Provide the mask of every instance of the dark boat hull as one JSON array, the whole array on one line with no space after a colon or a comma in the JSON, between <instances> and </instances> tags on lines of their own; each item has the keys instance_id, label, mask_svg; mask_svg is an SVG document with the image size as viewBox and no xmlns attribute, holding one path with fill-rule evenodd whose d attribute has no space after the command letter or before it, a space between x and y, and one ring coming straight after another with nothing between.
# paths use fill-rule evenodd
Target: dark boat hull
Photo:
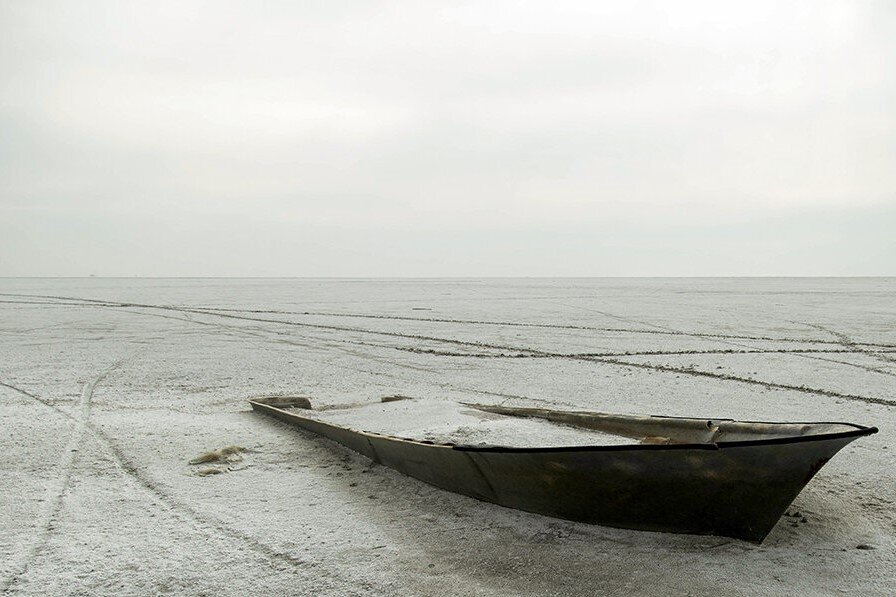
<instances>
[{"instance_id":1,"label":"dark boat hull","mask_svg":"<svg viewBox=\"0 0 896 597\"><path fill-rule=\"evenodd\" d=\"M279 408L276 401L250 400L253 408L338 442L376 462L440 488L507 507L575 521L639 530L718 535L761 542L804 486L831 457L857 437L877 431L873 428L858 427L852 432L812 436L710 444L601 446L530 448L486 447L435 444L352 430L313 419Z\"/></svg>"}]
</instances>

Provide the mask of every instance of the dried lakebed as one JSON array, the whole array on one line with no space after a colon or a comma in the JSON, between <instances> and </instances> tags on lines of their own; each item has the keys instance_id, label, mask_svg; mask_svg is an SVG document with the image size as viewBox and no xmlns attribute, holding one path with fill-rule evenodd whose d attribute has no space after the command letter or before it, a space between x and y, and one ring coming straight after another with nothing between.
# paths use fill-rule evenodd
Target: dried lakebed
<instances>
[{"instance_id":1,"label":"dried lakebed","mask_svg":"<svg viewBox=\"0 0 896 597\"><path fill-rule=\"evenodd\" d=\"M646 586L672 594L757 595L796 593L889 595L896 580L890 563L896 554L896 485L892 468L896 395L896 281L890 279L818 280L32 280L0 279L0 391L5 480L0 491L0 587L13 594L278 593L361 594L628 594ZM807 487L761 547L725 539L627 531L566 522L485 504L424 485L303 432L250 413L245 399L260 394L306 394L323 406L346 406L396 394L447 401L753 420L832 420L878 426L882 432L844 448ZM246 447L238 462L217 464L223 473L200 477L188 460L203 452L235 445ZM483 428L463 429L474 440Z\"/></svg>"}]
</instances>

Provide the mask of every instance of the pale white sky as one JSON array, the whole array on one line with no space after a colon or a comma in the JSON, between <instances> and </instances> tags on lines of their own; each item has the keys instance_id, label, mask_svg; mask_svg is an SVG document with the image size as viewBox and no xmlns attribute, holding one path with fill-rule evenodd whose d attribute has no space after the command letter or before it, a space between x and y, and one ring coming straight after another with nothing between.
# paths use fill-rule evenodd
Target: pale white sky
<instances>
[{"instance_id":1,"label":"pale white sky","mask_svg":"<svg viewBox=\"0 0 896 597\"><path fill-rule=\"evenodd\" d=\"M896 4L889 2L424 2L42 2L0 2L0 275L561 276L640 275L896 275Z\"/></svg>"}]
</instances>

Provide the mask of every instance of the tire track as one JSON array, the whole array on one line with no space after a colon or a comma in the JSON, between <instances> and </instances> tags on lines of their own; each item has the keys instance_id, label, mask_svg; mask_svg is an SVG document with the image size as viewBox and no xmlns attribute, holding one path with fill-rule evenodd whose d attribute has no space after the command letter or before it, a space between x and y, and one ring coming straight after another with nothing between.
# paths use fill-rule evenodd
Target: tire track
<instances>
[{"instance_id":1,"label":"tire track","mask_svg":"<svg viewBox=\"0 0 896 597\"><path fill-rule=\"evenodd\" d=\"M566 357L561 353L555 353L536 349L515 347L428 336L322 324L317 324L212 312L192 308L134 303L116 303L94 299L79 299L100 304L104 306L137 307L206 315L239 320L243 320L316 329L321 329L445 343L467 347L502 350L546 357L569 358L575 360L606 363L629 368L646 369L705 378L714 378L720 380L800 392L887 406L896 406L896 401L789 384L784 384L731 375L670 366L628 362L612 358L594 357ZM72 297L48 297L70 301ZM829 340L827 343L841 344Z\"/></svg>"},{"instance_id":2,"label":"tire track","mask_svg":"<svg viewBox=\"0 0 896 597\"><path fill-rule=\"evenodd\" d=\"M790 354L804 358L817 360L835 363L861 369L870 372L888 375L895 375L888 371L851 362L803 354L798 351L794 351ZM607 317L615 318L624 321L644 326L650 326L668 331L674 333L686 333L669 327L656 325L648 322L632 319L620 317L609 313L584 307L579 307L586 310L596 312ZM731 338L726 338L719 335L714 339L720 343L750 349L750 346L735 341ZM860 351L859 347L852 345L856 352ZM839 342L832 342L828 342L841 345L846 346ZM573 307L569 305L562 305L568 307ZM790 323L800 323L791 321Z\"/></svg>"},{"instance_id":3,"label":"tire track","mask_svg":"<svg viewBox=\"0 0 896 597\"><path fill-rule=\"evenodd\" d=\"M39 402L45 406L55 411L62 416L71 419L73 418L66 412L51 402L16 386L0 381L0 385Z\"/></svg>"},{"instance_id":4,"label":"tire track","mask_svg":"<svg viewBox=\"0 0 896 597\"><path fill-rule=\"evenodd\" d=\"M531 358L560 357L564 358L595 357L662 356L700 355L757 354L865 354L861 351L850 349L745 349L741 350L731 349L635 351L592 353L561 353L547 352L543 355L518 352L483 353L463 352L456 352L400 346L376 344L369 344L373 346L387 347L400 351L437 356L479 358ZM886 371L869 368L868 369L875 372L887 373ZM851 364L843 361L830 361L845 364Z\"/></svg>"},{"instance_id":5,"label":"tire track","mask_svg":"<svg viewBox=\"0 0 896 597\"><path fill-rule=\"evenodd\" d=\"M203 514L165 489L142 470L106 432L81 416L76 417L65 412L46 400L15 386L1 381L0 385L18 392L52 409L69 420L77 427L83 427L82 435L87 432L103 448L114 466L150 494L158 507L176 519L192 525L198 532L214 538L222 535L236 540L269 559L271 567L277 569L273 561L277 561L292 566L318 567L318 563L308 561L278 549L236 529L230 527L212 517ZM49 537L51 516L46 526L47 530L44 537L39 538L40 543L28 550L26 563L0 586L0 591L5 592L12 588L16 580L26 573L31 563L45 545ZM342 578L325 570L317 570L315 573L344 584ZM99 381L109 373L111 368L92 382L91 393ZM60 497L54 510L58 511L61 501Z\"/></svg>"},{"instance_id":6,"label":"tire track","mask_svg":"<svg viewBox=\"0 0 896 597\"><path fill-rule=\"evenodd\" d=\"M195 308L210 312L225 312L242 313L333 317L438 323L534 328L606 332L617 333L650 334L680 336L711 339L725 339L799 343L808 344L839 344L839 342L825 339L801 339L760 336L738 335L687 332L618 317L613 318L645 326L652 326L657 329L634 329L562 324L484 320L471 320L444 318L432 318L354 313L341 313L317 311L254 310L206 307L181 307L185 308ZM857 343L863 346L869 346L896 349L896 344ZM609 316L603 312L596 312Z\"/></svg>"},{"instance_id":7,"label":"tire track","mask_svg":"<svg viewBox=\"0 0 896 597\"><path fill-rule=\"evenodd\" d=\"M883 369L846 361L815 356L819 354L867 354L863 351L847 349L748 349L740 350L726 349L704 350L654 351L633 351L598 353L547 353L543 355L516 352L482 353L444 351L411 347L391 346L396 350L432 356L484 359L566 358L579 358L583 357L604 358L642 356L720 355L767 354L781 354L798 356L858 368L868 372L896 377L896 373Z\"/></svg>"},{"instance_id":8,"label":"tire track","mask_svg":"<svg viewBox=\"0 0 896 597\"><path fill-rule=\"evenodd\" d=\"M561 353L554 353L533 349L525 349L448 339L399 334L395 332L374 331L355 328L341 328L330 326L321 327L415 339L424 339L471 346L494 348L549 357L570 358L577 360L606 363L625 367L652 370L741 383L760 386L771 389L789 390L886 406L896 406L896 401L873 397L842 393L834 391L795 385L770 382L732 375L708 372L678 367L628 362L610 358L576 357L566 357ZM316 327L312 324L306 324L277 320L269 320L245 317L250 320L254 320L293 325ZM220 316L240 319L245 318L240 316L222 314Z\"/></svg>"},{"instance_id":9,"label":"tire track","mask_svg":"<svg viewBox=\"0 0 896 597\"><path fill-rule=\"evenodd\" d=\"M182 314L196 314L241 320L270 323L315 329L381 335L406 339L421 340L484 348L504 349L505 347L483 343L444 338L405 334L395 332L377 331L351 327L309 323L235 315L205 311L200 309L173 306L126 302L120 302L48 295L15 295L19 296L32 296L64 300L80 300L100 307L123 308L140 308L162 310L178 312Z\"/></svg>"},{"instance_id":10,"label":"tire track","mask_svg":"<svg viewBox=\"0 0 896 597\"><path fill-rule=\"evenodd\" d=\"M19 329L7 329L2 332L6 334L27 335L33 332L39 331L43 331L80 324L86 324L88 320L76 320L72 321L66 321L29 328Z\"/></svg>"},{"instance_id":11,"label":"tire track","mask_svg":"<svg viewBox=\"0 0 896 597\"><path fill-rule=\"evenodd\" d=\"M268 342L277 342L304 347L320 353L320 344L339 350L344 350L335 343L323 341L315 345L294 342L289 340L270 338L267 334L281 334L283 333L269 330L264 333L247 333L246 328L198 320L190 318L139 311L124 310L124 312L142 316L155 317L218 328L228 332L235 332ZM446 382L417 380L427 385L435 387L497 398L530 401L538 403L564 404L573 408L575 404L559 401L548 401L541 399L505 393L491 391L465 386L460 386ZM310 359L302 359L320 365L350 370L359 373L364 373L374 375L382 375L397 380L408 382L416 381L401 376L363 369L342 364L323 363ZM396 348L392 345L343 340L337 340L336 342L347 343L384 348ZM374 360L373 355L359 351L344 351L353 356L368 360Z\"/></svg>"},{"instance_id":12,"label":"tire track","mask_svg":"<svg viewBox=\"0 0 896 597\"><path fill-rule=\"evenodd\" d=\"M684 332L668 327L624 317L600 310L591 308L589 307L570 305L562 303L555 303L568 309L571 308L578 308L590 312L599 314L607 318L616 320L625 323L638 325L676 334L680 334Z\"/></svg>"},{"instance_id":13,"label":"tire track","mask_svg":"<svg viewBox=\"0 0 896 597\"><path fill-rule=\"evenodd\" d=\"M818 324L808 323L804 323L804 325L823 331L837 338L839 344L845 347L850 348L890 365L896 364L896 359L881 353L882 352L864 349L847 335Z\"/></svg>"},{"instance_id":14,"label":"tire track","mask_svg":"<svg viewBox=\"0 0 896 597\"><path fill-rule=\"evenodd\" d=\"M709 372L671 366L639 363L632 363L611 358L599 357L571 357L561 353L522 348L502 346L433 337L400 334L395 332L374 331L361 328L342 328L331 326L319 326L329 329L337 329L396 337L442 341L460 345L492 348L547 358L566 358L586 361L607 363L630 368L646 369L705 378L714 378L720 380L760 386L771 389L789 390L886 406L896 406L896 401L879 398L844 393L798 385L777 383L720 373ZM309 327L319 327L314 324L308 324L278 320L273 320L231 315L219 314L219 316L237 319L243 319Z\"/></svg>"},{"instance_id":15,"label":"tire track","mask_svg":"<svg viewBox=\"0 0 896 597\"><path fill-rule=\"evenodd\" d=\"M709 378L760 386L770 389L789 390L798 392L825 396L886 406L896 406L896 400L894 400L843 393L800 385L785 384L720 373L709 372L695 369L645 363L634 363L608 358L594 358L584 357L578 360L589 360L595 362L609 363L626 367Z\"/></svg>"},{"instance_id":16,"label":"tire track","mask_svg":"<svg viewBox=\"0 0 896 597\"><path fill-rule=\"evenodd\" d=\"M441 356L480 358L564 358L577 359L585 357L604 358L635 356L667 356L715 354L790 354L858 368L867 371L896 377L892 372L851 362L812 356L817 353L854 354L867 352L855 347L849 350L831 349L768 349L714 350L650 351L611 353L562 353L517 347L512 347L442 338L410 335L357 328L334 328L330 326L320 326L289 321L256 318L215 313L204 313L209 315L288 325L311 327L321 327L412 339L425 339L481 348L511 351L496 353L470 353L443 351L370 343L341 339L335 342L362 345L370 345L419 354L430 354ZM435 373L432 369L412 366L388 359L363 353L363 357L369 360L377 360L396 366ZM238 330L243 329L233 326L225 326L229 329ZM201 313L201 311L186 309L189 313ZM182 319L194 323L200 322L193 319ZM174 311L182 308L164 307ZM207 325L221 325L202 321ZM345 353L352 354L350 350L342 349Z\"/></svg>"},{"instance_id":17,"label":"tire track","mask_svg":"<svg viewBox=\"0 0 896 597\"><path fill-rule=\"evenodd\" d=\"M74 467L81 444L90 424L91 403L94 391L99 383L127 359L123 358L106 368L98 375L83 385L77 409L77 416L73 417L53 405L11 385L2 382L3 387L10 388L32 398L64 415L73 422L73 428L69 440L64 448L56 467L60 472L47 491L48 495L38 519L38 529L32 537L31 545L24 552L21 561L14 565L11 575L0 586L0 590L5 592L12 588L20 577L26 574L32 563L42 552L49 540L53 529L53 524L57 521L64 497L70 488Z\"/></svg>"},{"instance_id":18,"label":"tire track","mask_svg":"<svg viewBox=\"0 0 896 597\"><path fill-rule=\"evenodd\" d=\"M85 298L49 295L32 295L0 293L0 296L28 297L81 302L71 304L117 307L128 306L177 310L181 311L200 312L213 315L219 312L308 316L314 316L405 321L499 326L608 332L617 333L654 334L711 339L722 339L841 345L839 341L834 340L805 338L786 338L763 336L687 332L637 321L638 325L652 326L657 329L642 329L618 328L563 324L483 320L470 320L446 318L433 318L357 313L341 313L321 311L297 311L250 309L235 309L208 307L191 307L171 305L151 305ZM861 342L855 345L889 349L896 349L896 344L865 343ZM634 320L616 317L630 323Z\"/></svg>"},{"instance_id":19,"label":"tire track","mask_svg":"<svg viewBox=\"0 0 896 597\"><path fill-rule=\"evenodd\" d=\"M391 374L363 369L342 364L324 363L310 359L303 359L316 364L345 369L359 373L375 375L382 375L399 381L410 382L418 381L433 387L486 396L500 398L504 400L520 400L541 403L560 404L572 407L577 406L567 402L553 400L549 401L543 399L486 390L465 386L461 386L447 382L427 380L415 380ZM211 323L193 319L182 318L170 315L155 314L138 311L125 311L134 314L168 319L190 323L214 326L222 329L243 332L245 328ZM367 343L360 341L336 340L339 342L384 348L397 348L391 345L372 343ZM267 342L281 342L287 344L295 344L287 340L274 339L262 334L249 334L252 336ZM373 355L360 351L344 351L355 357L368 360L375 360ZM324 342L324 344L338 350L342 348L331 342ZM320 352L320 346L307 345L312 350ZM267 331L268 334L279 334L279 332Z\"/></svg>"},{"instance_id":20,"label":"tire track","mask_svg":"<svg viewBox=\"0 0 896 597\"><path fill-rule=\"evenodd\" d=\"M273 342L302 348L313 351L320 352L322 346L352 354L351 352L336 343L364 344L360 342L339 339L334 341L318 340L316 344L284 338L271 338L270 335L285 335L284 333L271 330L251 329L238 326L231 326L214 322L209 322L191 318L123 309L122 312L148 317L154 317L217 328L224 331L230 337L243 336L261 339L268 343ZM398 379L393 375L385 372L360 369L341 364L325 363L299 356L294 357L318 365L324 364L324 366L346 369L360 373ZM384 359L380 359L391 364L407 368L432 372L431 369L415 367ZM387 347L387 345L373 345Z\"/></svg>"},{"instance_id":21,"label":"tire track","mask_svg":"<svg viewBox=\"0 0 896 597\"><path fill-rule=\"evenodd\" d=\"M69 299L73 302L64 302L56 300L52 301L35 301L13 300L0 300L0 304L25 304L47 306L85 306L81 299ZM10 295L6 295L0 294L0 296L10 296ZM13 296L26 296L24 295L11 295ZM79 302L74 302L76 300Z\"/></svg>"}]
</instances>

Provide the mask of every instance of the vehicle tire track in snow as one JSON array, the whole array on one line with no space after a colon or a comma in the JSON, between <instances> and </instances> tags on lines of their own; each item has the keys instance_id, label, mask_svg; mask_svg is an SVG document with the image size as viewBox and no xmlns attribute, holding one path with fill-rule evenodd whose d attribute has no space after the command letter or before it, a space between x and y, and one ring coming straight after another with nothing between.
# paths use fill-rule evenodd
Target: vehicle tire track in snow
<instances>
[{"instance_id":1,"label":"vehicle tire track in snow","mask_svg":"<svg viewBox=\"0 0 896 597\"><path fill-rule=\"evenodd\" d=\"M819 324L805 322L804 325L823 331L837 338L839 344L845 347L851 348L857 351L884 362L890 365L896 364L896 359L880 352L866 349L862 347L845 334L836 331Z\"/></svg>"},{"instance_id":2,"label":"vehicle tire track in snow","mask_svg":"<svg viewBox=\"0 0 896 597\"><path fill-rule=\"evenodd\" d=\"M335 349L342 349L333 342L320 342L316 345L294 342L286 339L272 338L268 334L279 334L269 330L264 333L247 333L246 328L168 315L140 311L122 310L128 313L208 326L249 336L267 342L278 342L319 351L321 343ZM529 401L540 403L547 402L541 399L486 390L437 381L424 381L423 383L430 386L500 398ZM312 359L303 359L317 364L354 371L360 373L385 376L393 379L407 382L412 380L397 375L357 368L342 364L323 363ZM339 340L337 342L349 343L382 348L396 348L391 345L367 343L359 341ZM346 351L351 355L364 360L376 360L373 355L359 351ZM549 401L553 404L564 404L573 407L577 405L560 401Z\"/></svg>"},{"instance_id":3,"label":"vehicle tire track in snow","mask_svg":"<svg viewBox=\"0 0 896 597\"><path fill-rule=\"evenodd\" d=\"M836 359L817 356L819 354L865 354L864 351L849 349L755 349L733 350L728 349L708 350L650 351L635 351L600 353L547 353L542 355L525 353L501 352L488 353L456 352L411 347L391 346L396 350L419 354L443 357L453 357L483 359L515 359L538 358L604 358L642 356L726 355L763 354L779 354L796 356L838 364L856 368L869 372L896 377L896 373L883 369Z\"/></svg>"},{"instance_id":4,"label":"vehicle tire track in snow","mask_svg":"<svg viewBox=\"0 0 896 597\"><path fill-rule=\"evenodd\" d=\"M456 319L448 318L433 318L357 313L341 313L314 311L300 311L216 308L212 307L191 307L168 305L148 305L97 299L49 295L32 295L0 293L0 296L29 297L70 301L80 301L80 306L100 306L115 307L136 306L150 308L204 312L213 316L217 312L313 316L406 321L501 326L609 332L616 333L653 334L713 339L745 340L840 345L839 341L833 340L805 338L783 338L779 337L687 332L646 323L640 323L657 329L645 329L615 328L579 325L524 322ZM896 349L896 344L886 344L858 342L859 346Z\"/></svg>"},{"instance_id":5,"label":"vehicle tire track in snow","mask_svg":"<svg viewBox=\"0 0 896 597\"><path fill-rule=\"evenodd\" d=\"M395 332L387 332L368 330L361 328L336 328L348 331L376 334L414 339L425 339L465 345L507 350L539 356L608 363L620 366L680 374L762 386L766 388L788 390L887 406L896 406L896 401L879 398L844 393L799 385L784 384L731 375L663 365L655 365L643 363L633 363L610 358L584 357L570 357L563 354L534 349L511 347L441 338L399 334ZM221 314L222 317L310 327L332 327L330 326L318 326L280 320L269 320Z\"/></svg>"},{"instance_id":6,"label":"vehicle tire track in snow","mask_svg":"<svg viewBox=\"0 0 896 597\"><path fill-rule=\"evenodd\" d=\"M533 349L527 349L431 337L367 330L360 328L335 328L347 331L361 332L414 339L424 339L464 345L500 349L548 357L569 358L576 360L607 363L630 368L649 369L657 371L701 377L761 386L766 388L788 390L887 406L896 406L896 401L873 397L850 394L798 385L776 383L738 376L663 365L656 365L644 363L634 363L608 358L578 357L568 357L561 353L555 353ZM290 325L314 327L333 327L331 326L317 326L279 320L269 320L245 317L245 319ZM225 315L220 316L244 320L243 316Z\"/></svg>"},{"instance_id":7,"label":"vehicle tire track in snow","mask_svg":"<svg viewBox=\"0 0 896 597\"><path fill-rule=\"evenodd\" d=\"M625 323L638 325L669 333L678 334L684 334L685 332L672 328L630 318L620 316L604 311L579 305L570 305L563 303L554 303L567 308L576 308L598 314L610 319L614 319Z\"/></svg>"},{"instance_id":8,"label":"vehicle tire track in snow","mask_svg":"<svg viewBox=\"0 0 896 597\"><path fill-rule=\"evenodd\" d=\"M20 554L19 561L13 563L8 576L0 581L0 593L6 593L10 591L17 580L26 573L32 562L40 552L49 537L49 527L53 517L53 505L50 500L45 499L43 508L38 517L40 528L44 530L44 536L39 531L37 536L32 535L31 545ZM38 402L77 425L76 419L52 403L28 391L0 380L0 386L10 389ZM56 487L47 488L47 493L54 494L60 489ZM61 459L57 467L65 466L65 462Z\"/></svg>"},{"instance_id":9,"label":"vehicle tire track in snow","mask_svg":"<svg viewBox=\"0 0 896 597\"><path fill-rule=\"evenodd\" d=\"M609 358L599 358L583 357L578 360L606 363L627 367L708 378L761 386L770 389L778 389L825 396L886 406L896 406L896 401L879 398L844 393L799 385L785 384L726 374L710 372L694 369L646 363L635 363Z\"/></svg>"},{"instance_id":10,"label":"vehicle tire track in snow","mask_svg":"<svg viewBox=\"0 0 896 597\"><path fill-rule=\"evenodd\" d=\"M512 351L548 357L565 358L576 360L607 363L619 366L679 374L761 386L763 387L794 391L887 406L896 406L896 401L873 397L842 393L829 390L759 380L726 374L709 372L664 365L655 365L644 363L634 363L608 358L576 357L566 357L561 353L555 353L534 349L512 347L442 338L400 334L396 332L375 331L362 328L348 328L340 326L329 326L224 314L204 313L208 315L217 315L221 317L304 327L330 329L405 338L410 339L439 341L457 345ZM185 311L195 313L203 313L202 311L189 309ZM157 307L176 311L180 309L170 307Z\"/></svg>"},{"instance_id":11,"label":"vehicle tire track in snow","mask_svg":"<svg viewBox=\"0 0 896 597\"><path fill-rule=\"evenodd\" d=\"M470 358L560 358L582 360L637 356L670 356L716 354L790 354L859 368L868 371L889 375L895 374L884 370L867 367L859 364L813 356L817 353L850 354L860 354L864 352L856 347L843 349L745 349L741 350L725 349L710 350L648 351L608 353L561 353L524 348L489 345L492 349L510 351L498 353L473 353L455 352L380 344L372 344L373 346L420 354L430 354L438 356ZM360 357L369 360L378 360L396 366L433 372L430 368L412 366L366 353L358 353ZM243 332L243 328L156 314L143 313L143 314L220 327L226 329ZM856 399L853 395L841 394L825 390L814 390L810 388L803 388L813 392L850 399ZM382 332L353 327L353 331L404 337L410 337L392 332ZM742 378L706 373L706 376L714 376L730 381L745 380L750 378ZM340 339L336 342L367 346L366 342ZM294 322L279 320L262 320L267 323L275 323L293 325ZM775 382L764 382L760 380L751 381L771 387ZM451 339L442 339L433 337L432 340L445 340L455 343L465 342ZM335 346L331 343L332 347L350 354L355 352ZM278 341L288 344L294 344L290 341L267 338L268 341ZM487 345L480 343L468 343L481 349ZM782 389L802 387L784 385ZM680 370L679 373L689 373L691 370ZM298 345L305 347L311 346L303 343ZM263 334L252 334L264 338ZM881 400L872 397L868 400ZM888 404L888 400L880 404ZM253 321L257 318L247 318ZM244 317L232 316L239 319Z\"/></svg>"},{"instance_id":12,"label":"vehicle tire track in snow","mask_svg":"<svg viewBox=\"0 0 896 597\"><path fill-rule=\"evenodd\" d=\"M97 376L83 385L77 410L77 416L73 417L50 403L20 389L5 383L1 384L36 399L41 403L68 417L74 424L69 440L64 448L57 465L58 475L51 483L47 491L48 495L38 519L36 532L32 536L32 542L28 549L24 551L21 561L13 567L11 575L0 586L0 590L5 592L12 588L18 579L27 572L32 563L40 554L48 542L62 506L62 501L70 486L77 455L84 437L88 431L92 397L96 387L102 380L123 363L125 359L121 359L105 369Z\"/></svg>"},{"instance_id":13,"label":"vehicle tire track in snow","mask_svg":"<svg viewBox=\"0 0 896 597\"><path fill-rule=\"evenodd\" d=\"M306 323L211 312L196 309L159 305L132 303L116 303L115 306L126 307L138 307L208 315L226 318L309 328L370 334L416 340L432 341L477 348L493 349L585 361L600 362L626 367L652 370L741 383L794 391L887 406L896 406L896 401L873 397L863 396L788 384L783 384L730 375L662 365L654 365L643 363L634 363L608 358L576 357L564 357L562 353L555 353L534 349L505 346L429 336L416 335L349 327ZM99 303L103 306L112 306L112 302L93 299L79 299L91 302ZM71 300L73 297L44 297Z\"/></svg>"},{"instance_id":14,"label":"vehicle tire track in snow","mask_svg":"<svg viewBox=\"0 0 896 597\"><path fill-rule=\"evenodd\" d=\"M408 339L437 341L479 348L511 351L511 354L502 353L494 356L500 358L566 358L577 359L585 357L666 356L692 354L756 354L771 353L790 354L801 357L825 361L853 367L876 373L895 376L892 372L845 361L815 356L809 353L849 353L853 354L867 352L854 345L848 350L802 349L761 349L688 351L646 351L634 353L606 353L580 354L560 353L520 347L513 347L443 338L403 334L358 328L339 328L279 320L275 320L211 313L204 313L208 315L295 326L320 327L372 334L377 334ZM453 353L446 351L436 351L406 347L379 345L385 347L416 353L425 354L429 353L441 356L451 356L481 358L493 356L489 353ZM380 360L396 366L414 369L428 370L367 354L368 360ZM354 344L365 344L362 342L342 339L338 342ZM834 395L830 392L819 390L819 394ZM202 311L187 309L190 313L201 313ZM735 376L729 376L722 379L735 380ZM852 395L838 394L845 398ZM830 344L840 344L835 341Z\"/></svg>"},{"instance_id":15,"label":"vehicle tire track in snow","mask_svg":"<svg viewBox=\"0 0 896 597\"><path fill-rule=\"evenodd\" d=\"M838 360L805 354L795 350L790 353L801 358L819 360L829 362L861 369L869 372L878 373L886 375L892 375L892 373L878 368L873 368L863 365L846 361ZM602 311L591 309L584 307L579 307L586 310L593 311L605 316L644 326L651 326L675 334L689 334L685 332L670 327L658 325L643 321L621 317ZM712 338L719 343L750 349L753 347L741 343L722 335L717 335ZM857 345L853 344L848 346L842 342L822 341L813 341L805 343L831 343L854 349L854 352L864 352ZM798 324L800 322L790 322ZM571 307L569 304L564 306ZM828 330L822 330L830 333Z\"/></svg>"},{"instance_id":16,"label":"vehicle tire track in snow","mask_svg":"<svg viewBox=\"0 0 896 597\"><path fill-rule=\"evenodd\" d=\"M122 312L149 317L153 317L212 327L222 330L230 337L242 336L260 339L268 343L278 343L302 348L313 351L321 351L322 346L349 353L345 348L338 346L338 343L363 343L340 339L333 341L319 340L315 343L305 342L300 342L291 338L270 338L271 334L280 335L284 333L270 330L260 330L256 328L247 328L170 315L123 309ZM382 371L374 371L352 367L343 364L323 363L321 361L297 356L296 358L319 365L350 370L359 373L398 379L396 376ZM427 371L431 372L431 370L404 365L405 368ZM401 364L389 361L393 364L401 366ZM388 347L386 344L378 346Z\"/></svg>"},{"instance_id":17,"label":"vehicle tire track in snow","mask_svg":"<svg viewBox=\"0 0 896 597\"><path fill-rule=\"evenodd\" d=\"M558 357L570 358L587 357L601 358L606 357L653 356L710 355L751 354L865 354L861 351L852 349L741 349L673 350L609 352L599 353L557 353L549 352L543 355L518 352L494 352L490 353L456 352L398 346L393 345L388 347L397 350L407 352L437 356L479 358L535 358ZM872 368L865 368L874 372L885 372ZM842 361L830 361L843 364L852 364ZM375 344L374 346L387 347L387 345L381 345Z\"/></svg>"},{"instance_id":18,"label":"vehicle tire track in snow","mask_svg":"<svg viewBox=\"0 0 896 597\"><path fill-rule=\"evenodd\" d=\"M652 334L691 337L709 339L723 339L785 342L811 344L840 344L836 341L823 339L804 338L800 339L775 337L688 332L638 321L638 325L651 326L657 329L644 329L616 328L580 325L484 320L470 320L446 318L433 318L355 313L342 313L314 311L256 310L203 307L178 307L182 308L198 309L210 312L223 312L330 317L339 318L376 319L383 320L495 326L608 332L615 333ZM896 349L896 344L883 344L859 343L860 345Z\"/></svg>"},{"instance_id":19,"label":"vehicle tire track in snow","mask_svg":"<svg viewBox=\"0 0 896 597\"><path fill-rule=\"evenodd\" d=\"M182 314L196 314L240 320L270 323L315 329L371 334L408 339L430 341L483 348L493 348L502 349L506 347L483 343L444 338L405 334L396 332L378 331L352 327L307 323L236 315L206 311L200 309L161 305L127 302L121 302L93 299L47 295L14 295L18 296L32 296L64 300L80 300L100 307L123 308L140 308L171 311L178 312Z\"/></svg>"},{"instance_id":20,"label":"vehicle tire track in snow","mask_svg":"<svg viewBox=\"0 0 896 597\"><path fill-rule=\"evenodd\" d=\"M318 567L317 563L308 561L273 547L251 536L197 511L188 504L167 491L136 465L107 433L88 420L83 423L83 433L89 433L98 444L103 447L112 464L152 496L156 505L176 519L190 524L198 531L209 536L216 537L223 535L239 541L257 553L265 555L268 559L295 566ZM38 542L28 550L25 562L16 568L12 576L0 585L0 592L5 592L12 588L16 580L23 575L49 539L53 516L51 511L44 526L47 530L43 537L38 538ZM71 421L77 427L82 425L83 418L73 416L44 399L13 385L1 382L2 386L12 389L25 395L52 409ZM325 570L316 570L315 574L319 573L331 580L343 580L339 577ZM98 382L110 372L111 367L92 382L91 394ZM64 489L60 494L59 502L54 509L58 511Z\"/></svg>"},{"instance_id":21,"label":"vehicle tire track in snow","mask_svg":"<svg viewBox=\"0 0 896 597\"><path fill-rule=\"evenodd\" d=\"M41 403L47 407L55 411L59 414L67 418L72 419L71 415L66 412L51 402L42 398L23 389L0 380L0 385Z\"/></svg>"},{"instance_id":22,"label":"vehicle tire track in snow","mask_svg":"<svg viewBox=\"0 0 896 597\"><path fill-rule=\"evenodd\" d=\"M395 332L368 330L361 328L345 328L338 326L330 326L280 320L274 320L210 312L204 312L208 315L287 325L311 327L363 333L376 334L409 339L433 341L480 348L515 351L514 357L519 358L527 356L532 357L578 358L574 356L569 357L565 354L526 348L514 347L509 347L486 343L473 342L426 336L402 334ZM892 375L892 373L881 369L871 368L858 364L804 354L797 350L791 350L790 354L801 357L831 362L887 375ZM743 345L731 342L727 336L702 334L698 336L714 339L727 344ZM692 336L693 334L659 326L653 326L665 330L658 333L686 336ZM802 343L815 343L842 344L833 341L810 341ZM186 309L183 312L203 313L202 310ZM853 344L854 352L863 352L858 346ZM641 322L635 322L644 325L654 325ZM866 351L872 354L877 354L872 351ZM181 308L168 307L176 310ZM794 342L801 342L794 340L787 340ZM841 397L848 397L844 393Z\"/></svg>"},{"instance_id":23,"label":"vehicle tire track in snow","mask_svg":"<svg viewBox=\"0 0 896 597\"><path fill-rule=\"evenodd\" d=\"M889 376L896 377L896 372L895 372L877 367L872 367L867 365L823 357L811 354L799 354L797 355L806 358L844 365L860 369L870 373L875 373ZM858 350L843 352L842 354L866 354L865 351Z\"/></svg>"}]
</instances>

